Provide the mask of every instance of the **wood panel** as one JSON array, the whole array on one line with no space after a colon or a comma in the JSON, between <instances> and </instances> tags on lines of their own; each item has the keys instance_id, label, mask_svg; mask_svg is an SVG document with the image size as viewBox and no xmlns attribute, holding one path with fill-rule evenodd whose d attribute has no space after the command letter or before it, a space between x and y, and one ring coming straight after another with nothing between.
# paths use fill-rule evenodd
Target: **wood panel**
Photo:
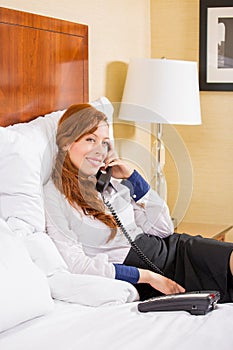
<instances>
[{"instance_id":1,"label":"wood panel","mask_svg":"<svg viewBox=\"0 0 233 350\"><path fill-rule=\"evenodd\" d=\"M4 8L0 8L0 121L0 125L4 126L33 119L37 116L68 107L72 103L88 101L88 26L66 21Z\"/></svg>"}]
</instances>

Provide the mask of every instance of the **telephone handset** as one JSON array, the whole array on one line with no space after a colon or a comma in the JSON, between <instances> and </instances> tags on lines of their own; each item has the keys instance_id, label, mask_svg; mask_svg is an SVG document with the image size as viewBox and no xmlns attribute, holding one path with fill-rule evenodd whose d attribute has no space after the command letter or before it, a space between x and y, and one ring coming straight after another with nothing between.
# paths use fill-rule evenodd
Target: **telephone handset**
<instances>
[{"instance_id":1,"label":"telephone handset","mask_svg":"<svg viewBox=\"0 0 233 350\"><path fill-rule=\"evenodd\" d=\"M105 170L101 170L100 168L96 176L97 179L96 188L98 192L103 193L109 185L112 174L112 169L113 168L109 167Z\"/></svg>"},{"instance_id":2,"label":"telephone handset","mask_svg":"<svg viewBox=\"0 0 233 350\"><path fill-rule=\"evenodd\" d=\"M105 169L107 170L99 170L96 176L97 180L96 187L97 191L101 193L102 194L102 198L104 203L109 210L113 216L115 220L117 225L126 238L130 244L132 248L140 258L140 259L146 263L149 268L153 271L162 275L164 275L163 271L162 271L152 262L150 260L144 253L137 245L133 240L130 235L125 228L119 218L115 210L109 201L105 200L103 193L109 185L112 173L112 169L113 168L109 167Z\"/></svg>"}]
</instances>

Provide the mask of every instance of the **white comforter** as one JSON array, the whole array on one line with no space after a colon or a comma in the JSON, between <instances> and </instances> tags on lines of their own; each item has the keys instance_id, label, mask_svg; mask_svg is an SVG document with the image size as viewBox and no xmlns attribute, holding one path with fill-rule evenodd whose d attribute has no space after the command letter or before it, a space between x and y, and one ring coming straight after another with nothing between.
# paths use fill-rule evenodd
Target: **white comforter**
<instances>
[{"instance_id":1,"label":"white comforter","mask_svg":"<svg viewBox=\"0 0 233 350\"><path fill-rule=\"evenodd\" d=\"M57 302L54 310L48 314L20 325L0 334L0 350L7 350L87 350L91 349L116 350L122 349L129 350L155 349L162 350L193 350L212 349L231 350L233 346L233 304L221 304L214 310L204 316L194 316L184 311L176 312L169 312L139 313L137 309L137 302L122 305L104 306L95 308L62 302Z\"/></svg>"}]
</instances>

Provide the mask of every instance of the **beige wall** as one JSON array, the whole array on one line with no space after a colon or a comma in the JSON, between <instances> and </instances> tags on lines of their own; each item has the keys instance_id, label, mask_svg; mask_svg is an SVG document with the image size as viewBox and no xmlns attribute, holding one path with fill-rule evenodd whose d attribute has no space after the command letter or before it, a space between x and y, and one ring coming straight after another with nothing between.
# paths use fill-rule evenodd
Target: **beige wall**
<instances>
[{"instance_id":1,"label":"beige wall","mask_svg":"<svg viewBox=\"0 0 233 350\"><path fill-rule=\"evenodd\" d=\"M176 127L184 141L189 151L192 162L194 174L193 194L189 208L183 220L191 222L216 223L222 223L233 224L233 138L232 134L233 130L233 92L201 92L201 100L202 118L203 122L201 126L188 126ZM176 59L198 61L199 51L199 0L151 0L151 23L152 57L156 58L164 56L171 59ZM173 206L177 196L177 178L174 164L168 156L168 163L166 169L169 191L169 206Z\"/></svg>"}]
</instances>

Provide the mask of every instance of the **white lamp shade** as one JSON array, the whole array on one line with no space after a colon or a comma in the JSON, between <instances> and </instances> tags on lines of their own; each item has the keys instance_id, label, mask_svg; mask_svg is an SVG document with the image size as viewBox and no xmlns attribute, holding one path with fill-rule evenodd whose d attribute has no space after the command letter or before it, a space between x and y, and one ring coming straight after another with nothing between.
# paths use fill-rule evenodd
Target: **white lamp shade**
<instances>
[{"instance_id":1,"label":"white lamp shade","mask_svg":"<svg viewBox=\"0 0 233 350\"><path fill-rule=\"evenodd\" d=\"M122 100L119 112L119 118L122 119L136 121L143 121L166 124L175 124L194 125L201 124L201 115L198 77L197 62L162 59L156 59L138 58L130 61Z\"/></svg>"}]
</instances>

